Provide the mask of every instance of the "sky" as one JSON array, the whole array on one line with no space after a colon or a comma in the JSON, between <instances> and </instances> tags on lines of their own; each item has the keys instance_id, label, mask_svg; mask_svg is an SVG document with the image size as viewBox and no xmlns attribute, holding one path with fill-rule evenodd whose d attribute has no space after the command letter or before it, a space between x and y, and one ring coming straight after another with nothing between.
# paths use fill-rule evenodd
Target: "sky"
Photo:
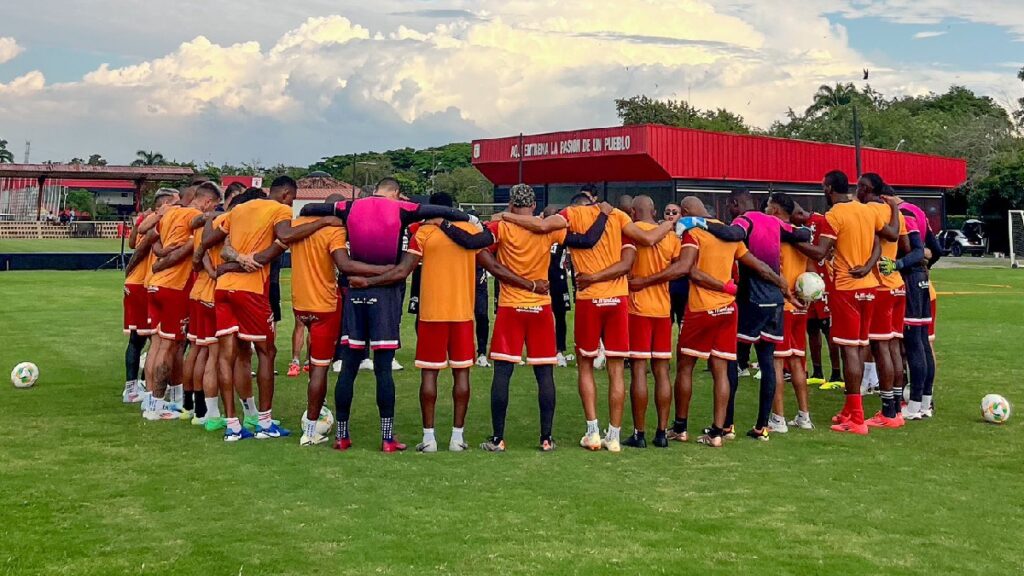
<instances>
[{"instance_id":1,"label":"sky","mask_svg":"<svg viewBox=\"0 0 1024 576\"><path fill-rule=\"evenodd\" d=\"M0 2L0 136L21 162L25 141L31 140L31 161L64 161L98 152L112 163L129 163L138 149L155 150L180 161L307 165L329 154L428 146L478 138L616 125L614 99L639 94L660 98L686 99L700 108L728 108L764 128L793 108L802 111L819 85L852 81L862 87L861 70L870 69L870 85L888 95L918 95L962 84L1009 107L1024 93L1015 72L1024 65L1024 1L986 0L983 10L963 0L620 0L614 3L570 0L382 0L355 2L343 0L150 0L34 0L29 10L24 3Z\"/></svg>"}]
</instances>

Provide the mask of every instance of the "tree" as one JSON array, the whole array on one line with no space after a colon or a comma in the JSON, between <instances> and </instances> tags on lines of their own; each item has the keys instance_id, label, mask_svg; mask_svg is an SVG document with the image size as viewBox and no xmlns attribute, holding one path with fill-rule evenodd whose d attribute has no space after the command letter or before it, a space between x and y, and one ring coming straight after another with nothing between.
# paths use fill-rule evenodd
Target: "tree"
<instances>
[{"instance_id":1,"label":"tree","mask_svg":"<svg viewBox=\"0 0 1024 576\"><path fill-rule=\"evenodd\" d=\"M107 166L107 161L99 154L91 154L86 163L91 166Z\"/></svg>"},{"instance_id":2,"label":"tree","mask_svg":"<svg viewBox=\"0 0 1024 576\"><path fill-rule=\"evenodd\" d=\"M837 83L833 86L823 85L819 87L813 98L813 103L804 114L809 116L853 103L854 98L858 93L853 83Z\"/></svg>"},{"instance_id":3,"label":"tree","mask_svg":"<svg viewBox=\"0 0 1024 576\"><path fill-rule=\"evenodd\" d=\"M622 99L615 99L615 105L617 114L624 125L657 124L732 133L749 134L757 131L746 124L742 116L721 108L713 110L701 110L682 100L656 100L643 95Z\"/></svg>"},{"instance_id":4,"label":"tree","mask_svg":"<svg viewBox=\"0 0 1024 576\"><path fill-rule=\"evenodd\" d=\"M164 156L161 153L152 151L138 150L137 153L137 159L130 164L133 166L147 166L166 165L167 163Z\"/></svg>"},{"instance_id":5,"label":"tree","mask_svg":"<svg viewBox=\"0 0 1024 576\"><path fill-rule=\"evenodd\" d=\"M1024 128L1024 97L1022 97L1017 99L1017 110L1014 111L1013 115L1019 128ZM1024 82L1024 66L1018 71L1017 78L1023 82Z\"/></svg>"},{"instance_id":6,"label":"tree","mask_svg":"<svg viewBox=\"0 0 1024 576\"><path fill-rule=\"evenodd\" d=\"M445 192L452 195L457 202L468 203L488 203L492 201L493 195L493 185L475 167L462 167L448 172L437 174L435 178L434 192Z\"/></svg>"},{"instance_id":7,"label":"tree","mask_svg":"<svg viewBox=\"0 0 1024 576\"><path fill-rule=\"evenodd\" d=\"M0 163L14 163L14 158L13 153L7 149L8 141L0 138Z\"/></svg>"}]
</instances>

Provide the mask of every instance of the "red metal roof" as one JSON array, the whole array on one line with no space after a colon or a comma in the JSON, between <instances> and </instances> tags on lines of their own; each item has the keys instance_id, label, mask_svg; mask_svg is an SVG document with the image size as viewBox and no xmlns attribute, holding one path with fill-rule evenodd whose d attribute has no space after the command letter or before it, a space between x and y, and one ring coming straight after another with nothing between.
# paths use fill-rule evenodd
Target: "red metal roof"
<instances>
[{"instance_id":1,"label":"red metal roof","mask_svg":"<svg viewBox=\"0 0 1024 576\"><path fill-rule=\"evenodd\" d=\"M529 183L571 183L613 181L654 181L681 179L817 184L829 170L840 169L852 176L856 173L855 149L851 146L770 137L728 134L658 125L638 125L541 134L524 136L523 179ZM949 189L966 181L966 160L869 148L862 148L863 172L877 172L890 184L900 187ZM518 182L519 136L473 141L473 164L494 184L507 185Z\"/></svg>"},{"instance_id":2,"label":"red metal roof","mask_svg":"<svg viewBox=\"0 0 1024 576\"><path fill-rule=\"evenodd\" d=\"M347 199L351 199L355 197L358 189L346 183L344 187L330 188L299 188L296 195L296 200L314 200L319 201L326 200L330 195L339 194L343 196Z\"/></svg>"},{"instance_id":3,"label":"red metal roof","mask_svg":"<svg viewBox=\"0 0 1024 576\"><path fill-rule=\"evenodd\" d=\"M128 180L90 179L60 179L59 184L72 189L78 189L80 188L92 190L100 189L101 190L119 190L134 191L136 187L133 181Z\"/></svg>"},{"instance_id":4,"label":"red metal roof","mask_svg":"<svg viewBox=\"0 0 1024 576\"><path fill-rule=\"evenodd\" d=\"M193 168L177 166L116 166L112 165L98 166L83 164L0 164L0 177L29 177L34 178L42 176L48 178L81 178L168 181L179 180L194 175Z\"/></svg>"}]
</instances>

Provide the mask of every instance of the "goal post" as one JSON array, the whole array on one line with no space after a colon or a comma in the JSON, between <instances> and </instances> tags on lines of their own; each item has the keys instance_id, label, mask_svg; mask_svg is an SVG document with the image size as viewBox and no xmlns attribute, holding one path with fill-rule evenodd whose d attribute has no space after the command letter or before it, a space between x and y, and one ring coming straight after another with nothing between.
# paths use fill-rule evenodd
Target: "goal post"
<instances>
[{"instance_id":1,"label":"goal post","mask_svg":"<svg viewBox=\"0 0 1024 576\"><path fill-rule=\"evenodd\" d=\"M1020 268L1024 262L1024 210L1010 210L1008 214L1009 238L1009 252L1011 268Z\"/></svg>"}]
</instances>

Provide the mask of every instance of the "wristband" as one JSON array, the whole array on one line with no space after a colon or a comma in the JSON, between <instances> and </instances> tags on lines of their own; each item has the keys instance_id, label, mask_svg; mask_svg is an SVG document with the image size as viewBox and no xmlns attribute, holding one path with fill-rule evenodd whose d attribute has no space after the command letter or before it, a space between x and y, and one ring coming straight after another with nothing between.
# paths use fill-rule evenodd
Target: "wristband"
<instances>
[{"instance_id":1,"label":"wristband","mask_svg":"<svg viewBox=\"0 0 1024 576\"><path fill-rule=\"evenodd\" d=\"M531 280L531 285L532 283L531 289L531 293L535 293L536 291L536 281Z\"/></svg>"}]
</instances>

